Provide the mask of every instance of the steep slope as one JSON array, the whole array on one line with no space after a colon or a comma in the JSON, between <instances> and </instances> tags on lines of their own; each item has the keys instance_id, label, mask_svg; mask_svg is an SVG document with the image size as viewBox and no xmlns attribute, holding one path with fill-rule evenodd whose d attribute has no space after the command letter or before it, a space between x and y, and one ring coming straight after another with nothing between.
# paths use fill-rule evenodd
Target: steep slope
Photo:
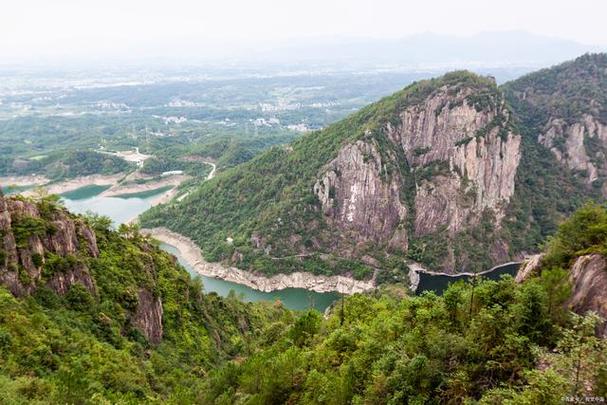
<instances>
[{"instance_id":1,"label":"steep slope","mask_svg":"<svg viewBox=\"0 0 607 405\"><path fill-rule=\"evenodd\" d=\"M600 200L605 197L606 162L605 155L607 144L604 129L607 118L607 54L583 55L573 61L530 74L502 86L503 90L523 139L521 164L517 175L515 195L509 211L508 229L514 252L535 250L542 241L556 230L557 224L589 198Z\"/></svg>"},{"instance_id":2,"label":"steep slope","mask_svg":"<svg viewBox=\"0 0 607 405\"><path fill-rule=\"evenodd\" d=\"M88 403L94 395L98 401L116 403L150 402L171 400L177 403L194 403L201 377L212 368L235 355L245 356L271 322L289 323L292 316L279 306L245 304L234 298L223 299L214 294L204 294L200 281L192 280L186 271L175 263L175 258L161 251L154 242L140 235L134 227L123 227L118 231L109 230L109 220L97 217L74 216L61 207L53 196L35 200L19 197L4 198L0 195L0 390L0 403Z\"/></svg>"},{"instance_id":3,"label":"steep slope","mask_svg":"<svg viewBox=\"0 0 607 405\"><path fill-rule=\"evenodd\" d=\"M524 126L534 126L537 131L536 140L551 151L559 162L583 178L584 182L602 190L605 196L607 189L604 185L607 174L607 162L605 153L607 149L607 54L589 54L549 69L545 69L525 76L505 86L510 99L516 99L515 106L527 117L523 119Z\"/></svg>"},{"instance_id":4,"label":"steep slope","mask_svg":"<svg viewBox=\"0 0 607 405\"><path fill-rule=\"evenodd\" d=\"M141 220L145 226L166 226L195 240L202 247L208 259L228 261L242 268L269 274L301 270L327 274L344 273L369 277L373 268L384 267L408 257L447 271L484 267L508 257L508 245L501 235L501 224L514 191L514 181L520 156L520 138L511 125L510 113L493 80L464 72L455 72L438 79L416 83L324 130L304 136L289 147L272 149L249 162L219 175L180 203L151 210Z\"/></svg>"},{"instance_id":5,"label":"steep slope","mask_svg":"<svg viewBox=\"0 0 607 405\"><path fill-rule=\"evenodd\" d=\"M229 363L212 373L207 380L204 399L209 402L250 403L350 403L373 404L416 403L543 404L560 404L564 398L603 397L607 394L607 291L607 208L596 204L588 204L575 212L549 241L540 267L523 282L517 283L508 276L497 281L478 280L473 283L455 282L440 297L433 294L409 297L392 287L375 294L349 296L323 320L310 314L297 320L288 334L274 344L257 352L242 362Z\"/></svg>"},{"instance_id":6,"label":"steep slope","mask_svg":"<svg viewBox=\"0 0 607 405\"><path fill-rule=\"evenodd\" d=\"M597 314L602 318L602 322L599 326L599 333L607 338L607 262L605 258L607 254L607 209L603 206L593 203L587 203L560 225L557 232L547 241L545 253L540 256L541 260L535 260L535 265L526 271L522 269L517 276L517 281L527 280L543 272L558 269L567 269L566 274L571 287L571 293L566 303L569 308L579 314L584 314L591 311Z\"/></svg>"}]
</instances>

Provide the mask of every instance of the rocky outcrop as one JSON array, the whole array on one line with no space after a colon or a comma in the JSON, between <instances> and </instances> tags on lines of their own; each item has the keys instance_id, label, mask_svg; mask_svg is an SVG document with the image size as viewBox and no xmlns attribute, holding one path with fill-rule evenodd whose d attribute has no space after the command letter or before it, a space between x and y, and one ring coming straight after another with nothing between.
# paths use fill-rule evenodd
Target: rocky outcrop
<instances>
[{"instance_id":1,"label":"rocky outcrop","mask_svg":"<svg viewBox=\"0 0 607 405\"><path fill-rule=\"evenodd\" d=\"M381 176L385 169L385 165L375 145L359 141L341 149L336 159L331 162L323 176L314 186L314 192L321 202L324 214L330 219L332 224L348 234L348 239L353 239L358 242L379 242L386 241L407 250L407 238L405 229L399 226L406 218L407 210L399 198L401 179L397 173L386 182Z\"/></svg>"},{"instance_id":2,"label":"rocky outcrop","mask_svg":"<svg viewBox=\"0 0 607 405\"><path fill-rule=\"evenodd\" d=\"M520 157L520 136L508 130L509 113L498 95L493 96L494 107L480 110L470 100L475 94L471 89L465 88L456 92L453 88L446 86L437 91L422 104L407 108L400 116L400 126L387 126L390 140L401 145L413 170L422 177L418 182L415 200L415 234L419 236L435 232L440 229L447 229L452 235L477 222L482 212L488 208L496 215L496 226L501 223L507 204L514 193L515 177ZM423 171L433 167L437 174L433 176L423 176Z\"/></svg>"},{"instance_id":3,"label":"rocky outcrop","mask_svg":"<svg viewBox=\"0 0 607 405\"><path fill-rule=\"evenodd\" d=\"M5 198L0 195L0 284L5 286L13 295L20 297L30 294L43 285L61 295L68 293L71 287L79 283L94 296L98 295L96 285L88 267L89 262L99 257L100 253L95 233L84 221L71 215L64 209L49 202L37 202L23 198ZM162 321L163 309L160 297L155 297L146 287L138 292L137 306L132 309L131 322L151 343L156 344L161 341L163 333ZM154 272L153 261L144 269L149 272Z\"/></svg>"},{"instance_id":4,"label":"rocky outcrop","mask_svg":"<svg viewBox=\"0 0 607 405\"><path fill-rule=\"evenodd\" d=\"M156 297L147 289L141 289L138 293L138 302L137 309L132 318L132 324L153 344L158 344L161 342L163 334L163 327L162 323L163 309L160 297Z\"/></svg>"},{"instance_id":5,"label":"rocky outcrop","mask_svg":"<svg viewBox=\"0 0 607 405\"><path fill-rule=\"evenodd\" d=\"M204 259L198 246L190 239L164 228L155 228L151 229L143 229L142 232L151 236L178 249L183 257L192 267L199 274L241 284L260 291L267 292L289 288L302 288L318 292L328 292L333 291L345 294L352 294L371 290L375 288L373 280L365 281L342 276L321 276L303 272L297 272L289 274L281 274L270 277L266 277L218 263L209 263Z\"/></svg>"},{"instance_id":6,"label":"rocky outcrop","mask_svg":"<svg viewBox=\"0 0 607 405\"><path fill-rule=\"evenodd\" d=\"M543 256L543 254L537 254L526 258L521 265L518 270L515 277L515 282L520 283L526 280L533 275L540 269Z\"/></svg>"},{"instance_id":7,"label":"rocky outcrop","mask_svg":"<svg viewBox=\"0 0 607 405\"><path fill-rule=\"evenodd\" d=\"M491 214L494 227L499 230L515 188L515 178L521 155L521 137L510 129L510 114L497 89L489 84L484 84L481 89L458 85L444 85L434 91L425 99L398 112L398 120L391 120L380 129L389 146L370 135L342 147L336 158L326 166L313 188L329 224L340 232L340 238L349 242L370 242L406 252L412 239L440 233L453 240L457 234L479 224L485 212ZM508 247L502 240L496 240L488 249L495 262L505 261L508 257ZM456 271L453 248L449 245L445 247L449 254L442 266L443 271Z\"/></svg>"},{"instance_id":8,"label":"rocky outcrop","mask_svg":"<svg viewBox=\"0 0 607 405\"><path fill-rule=\"evenodd\" d=\"M5 285L14 295L19 296L32 293L45 278L45 283L59 294L65 294L71 285L79 282L92 293L95 293L95 284L85 264L73 258L82 247L93 257L97 257L99 252L93 231L83 222L74 220L67 212L61 209L51 209L42 216L37 204L30 201L0 197L0 234L2 238L0 249L4 260L0 260L0 283ZM43 270L50 254L61 257L61 271L44 278Z\"/></svg>"},{"instance_id":9,"label":"rocky outcrop","mask_svg":"<svg viewBox=\"0 0 607 405\"><path fill-rule=\"evenodd\" d=\"M573 170L583 173L586 181L589 184L607 175L607 163L606 159L607 143L607 126L592 115L586 114L576 122L570 123L561 118L552 118L546 125L544 132L538 136L538 142L550 149L558 161Z\"/></svg>"},{"instance_id":10,"label":"rocky outcrop","mask_svg":"<svg viewBox=\"0 0 607 405\"><path fill-rule=\"evenodd\" d=\"M570 270L569 277L572 287L572 294L570 298L567 302L567 306L577 313L583 314L589 311L593 311L603 318L603 320L607 320L607 261L602 255L595 254L578 257ZM600 333L607 338L607 322L603 322Z\"/></svg>"}]
</instances>

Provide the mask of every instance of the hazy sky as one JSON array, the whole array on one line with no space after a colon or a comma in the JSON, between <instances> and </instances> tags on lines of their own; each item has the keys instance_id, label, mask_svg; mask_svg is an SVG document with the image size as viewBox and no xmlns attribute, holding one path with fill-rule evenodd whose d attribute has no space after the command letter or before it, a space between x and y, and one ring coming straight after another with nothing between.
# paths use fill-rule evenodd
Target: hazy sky
<instances>
[{"instance_id":1,"label":"hazy sky","mask_svg":"<svg viewBox=\"0 0 607 405\"><path fill-rule=\"evenodd\" d=\"M23 59L78 57L96 55L159 55L170 49L197 44L196 52L208 52L212 54L227 44L233 49L246 48L251 44L318 36L399 37L425 32L466 35L483 31L518 30L576 40L588 44L607 45L606 0L509 0L503 1L479 0L296 0L167 0L3 0L0 15L0 60L7 61Z\"/></svg>"}]
</instances>

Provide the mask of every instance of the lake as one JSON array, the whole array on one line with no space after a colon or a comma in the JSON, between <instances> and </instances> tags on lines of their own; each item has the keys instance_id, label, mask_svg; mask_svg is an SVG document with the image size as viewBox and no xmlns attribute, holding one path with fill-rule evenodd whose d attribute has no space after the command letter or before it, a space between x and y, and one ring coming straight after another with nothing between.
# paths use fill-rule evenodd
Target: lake
<instances>
[{"instance_id":1,"label":"lake","mask_svg":"<svg viewBox=\"0 0 607 405\"><path fill-rule=\"evenodd\" d=\"M107 216L117 225L136 217L143 212L151 207L153 200L168 189L163 188L139 194L121 197L104 197L98 196L110 186L88 185L62 195L65 206L71 211L77 213L84 213L90 211ZM286 308L297 310L303 310L309 308L315 308L322 312L341 295L337 293L319 293L303 289L293 288L267 293L256 290L243 285L209 277L201 276L205 292L214 292L222 296L227 296L232 289L243 301L250 302L280 300ZM183 258L175 247L167 244L161 244L161 248L176 256L181 265L191 274L195 276L199 275L192 268Z\"/></svg>"},{"instance_id":2,"label":"lake","mask_svg":"<svg viewBox=\"0 0 607 405\"><path fill-rule=\"evenodd\" d=\"M416 293L420 293L424 291L433 291L440 295L450 284L460 280L470 280L471 276L463 275L457 276L435 275L419 272L420 280ZM498 280L503 275L509 275L514 276L520 266L520 263L509 263L504 265L495 267L493 271L479 275L481 277L493 280Z\"/></svg>"},{"instance_id":3,"label":"lake","mask_svg":"<svg viewBox=\"0 0 607 405\"><path fill-rule=\"evenodd\" d=\"M165 188L159 189L154 192L146 192L145 196L107 197L99 196L99 194L106 190L109 186L88 185L66 193L61 195L65 204L66 208L75 213L83 214L89 211L102 215L107 216L112 219L115 225L127 222L151 207L154 199L167 190Z\"/></svg>"}]
</instances>

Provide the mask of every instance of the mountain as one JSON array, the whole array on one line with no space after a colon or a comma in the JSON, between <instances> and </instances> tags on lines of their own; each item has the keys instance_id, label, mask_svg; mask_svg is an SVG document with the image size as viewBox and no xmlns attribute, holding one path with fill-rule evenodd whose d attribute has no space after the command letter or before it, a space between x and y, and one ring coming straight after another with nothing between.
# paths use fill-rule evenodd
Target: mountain
<instances>
[{"instance_id":1,"label":"mountain","mask_svg":"<svg viewBox=\"0 0 607 405\"><path fill-rule=\"evenodd\" d=\"M455 401L485 404L533 403L560 403L564 396L604 396L607 391L607 340L595 336L595 329L606 325L594 314L576 315L567 310L567 304L581 314L590 309L604 309L605 255L607 211L598 205L585 206L559 228L539 265L519 285L512 277L453 284L441 295L408 296L405 288L394 285L369 293L347 297L323 316L316 311L290 312L278 304L244 304L232 296L225 298L203 293L201 280L192 280L175 258L160 250L155 242L141 235L136 226L123 226L113 231L104 217L71 215L52 197L0 197L0 402L9 404L86 403L320 404L385 404L401 402L437 403ZM582 277L580 273L598 276L599 285Z\"/></svg>"},{"instance_id":2,"label":"mountain","mask_svg":"<svg viewBox=\"0 0 607 405\"><path fill-rule=\"evenodd\" d=\"M216 177L180 203L155 208L141 218L144 226L166 226L191 238L201 246L208 260L228 262L241 268L269 275L279 272L307 271L319 274L348 274L358 278L369 278L374 272L381 282L390 278L388 269L402 267L403 259L419 262L432 269L447 271L480 270L537 249L546 236L556 231L556 224L588 198L601 198L596 181L602 174L600 161L605 109L602 99L607 58L602 54L585 56L547 70L540 71L498 88L492 78L457 71L436 79L417 82L323 130L306 135L287 147L275 148ZM579 146L582 127L590 134L583 143L590 151L581 155L560 155L553 143L574 131ZM585 162L589 174L585 175L573 163Z\"/></svg>"},{"instance_id":3,"label":"mountain","mask_svg":"<svg viewBox=\"0 0 607 405\"><path fill-rule=\"evenodd\" d=\"M346 38L322 38L290 41L289 45L272 44L272 48L255 47L245 59L250 60L258 60L264 63L272 62L284 64L301 63L319 63L350 64L366 66L378 65L439 66L447 68L456 66L470 68L482 66L522 66L533 68L555 64L587 52L605 51L604 47L583 44L573 41L534 34L522 31L490 31L467 36L459 36L431 33L424 33L396 39Z\"/></svg>"},{"instance_id":4,"label":"mountain","mask_svg":"<svg viewBox=\"0 0 607 405\"><path fill-rule=\"evenodd\" d=\"M136 228L123 226L117 231L111 230L107 218L71 215L51 196L35 200L18 196L5 198L0 195L0 393L0 403L89 403L98 401L116 403L144 403L170 401L174 403L193 403L205 374L236 354L245 357L261 338L264 329L272 323L290 322L292 315L279 306L243 303L235 298L221 298L214 294L204 294L200 280L193 280L174 258L158 248L157 243L140 235Z\"/></svg>"},{"instance_id":5,"label":"mountain","mask_svg":"<svg viewBox=\"0 0 607 405\"><path fill-rule=\"evenodd\" d=\"M508 258L507 246L493 225L501 223L514 189L514 182L520 155L521 138L512 125L511 114L494 80L465 72L455 72L438 79L418 82L319 132L306 135L288 147L275 148L207 183L181 203L153 210L142 217L144 226L165 225L194 239L202 247L209 259L230 261L239 266L268 274L301 270L324 274L352 272L357 277L370 276L373 268L388 266L387 260L406 256L436 268L451 269L482 267Z\"/></svg>"},{"instance_id":6,"label":"mountain","mask_svg":"<svg viewBox=\"0 0 607 405\"><path fill-rule=\"evenodd\" d=\"M523 137L522 157L517 176L515 194L510 209L511 217L508 226L514 251L531 251L547 237L556 231L556 225L587 199L602 201L605 196L604 188L605 172L605 132L604 127L607 122L607 104L605 98L607 87L607 54L589 54L551 68L538 71L506 84L502 88L516 118L516 124Z\"/></svg>"}]
</instances>

